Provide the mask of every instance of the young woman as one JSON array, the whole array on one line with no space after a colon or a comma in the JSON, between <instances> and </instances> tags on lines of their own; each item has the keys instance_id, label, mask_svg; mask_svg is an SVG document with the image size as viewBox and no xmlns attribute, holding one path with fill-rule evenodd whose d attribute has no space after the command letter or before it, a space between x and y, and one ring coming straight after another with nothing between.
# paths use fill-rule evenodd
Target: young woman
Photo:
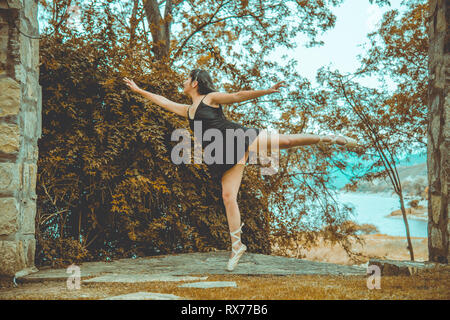
<instances>
[{"instance_id":1,"label":"young woman","mask_svg":"<svg viewBox=\"0 0 450 320\"><path fill-rule=\"evenodd\" d=\"M260 151L271 149L271 145L278 143L278 149L284 149L313 144L330 144L335 143L351 147L356 145L356 140L343 136L322 136L311 134L274 134L268 135L266 130L255 128L249 128L228 120L224 115L221 104L232 104L256 98L268 94L279 92L279 88L285 86L283 81L268 89L260 90L246 90L232 93L218 92L215 88L208 72L200 69L194 69L183 83L184 93L190 97L193 105L180 104L169 100L165 97L142 90L131 80L124 78L125 83L132 91L140 94L154 103L168 110L188 119L191 130L194 131L194 123L201 122L202 126L202 138L205 131L212 128L219 129L223 136L223 162L209 164L210 172L222 186L222 196L228 221L232 244L232 250L227 267L227 271L232 271L247 248L240 240L240 235L242 227L237 197L245 165L248 161L249 152L256 154ZM245 132L254 131L244 139L245 151L244 155L237 150L237 143L226 139L225 129L241 129ZM234 151L234 158L232 164L226 157L226 153ZM202 143L203 148L211 142Z\"/></svg>"}]
</instances>

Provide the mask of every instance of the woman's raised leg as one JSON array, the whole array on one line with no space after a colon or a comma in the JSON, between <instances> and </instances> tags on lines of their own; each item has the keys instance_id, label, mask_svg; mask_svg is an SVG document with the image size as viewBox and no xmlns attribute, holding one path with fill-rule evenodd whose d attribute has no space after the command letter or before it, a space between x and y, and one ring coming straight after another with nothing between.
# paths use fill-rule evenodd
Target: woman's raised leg
<instances>
[{"instance_id":1,"label":"woman's raised leg","mask_svg":"<svg viewBox=\"0 0 450 320\"><path fill-rule=\"evenodd\" d=\"M271 133L269 134L267 130L262 130L258 136L252 143L249 147L249 151L259 154L266 155L268 150L285 149L305 145L309 145L318 143L322 139L323 142L330 142L336 136L332 135L326 135L304 134L285 134ZM336 139L336 143L343 145L348 141L343 137L339 137Z\"/></svg>"}]
</instances>

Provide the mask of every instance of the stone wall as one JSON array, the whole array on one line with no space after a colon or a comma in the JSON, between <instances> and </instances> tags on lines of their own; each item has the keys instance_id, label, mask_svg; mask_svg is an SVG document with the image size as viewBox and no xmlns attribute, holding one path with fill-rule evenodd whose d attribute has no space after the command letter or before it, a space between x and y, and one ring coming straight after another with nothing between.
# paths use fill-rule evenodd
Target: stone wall
<instances>
[{"instance_id":1,"label":"stone wall","mask_svg":"<svg viewBox=\"0 0 450 320\"><path fill-rule=\"evenodd\" d=\"M39 40L31 38L25 35L35 37L39 34L37 15L37 0L0 0L0 276L13 276L19 271L34 267L35 246L36 183L38 154L37 141L41 134L41 87L39 83Z\"/></svg>"},{"instance_id":2,"label":"stone wall","mask_svg":"<svg viewBox=\"0 0 450 320\"><path fill-rule=\"evenodd\" d=\"M429 108L427 136L428 140L428 154L427 161L429 186L428 203L428 235L429 261L446 263L450 260L449 249L449 242L450 224L448 218L448 175L450 171L450 159L448 151L450 147L450 97L449 93L450 77L450 37L447 24L450 20L450 6L447 0L429 0L429 72L428 104Z\"/></svg>"}]
</instances>

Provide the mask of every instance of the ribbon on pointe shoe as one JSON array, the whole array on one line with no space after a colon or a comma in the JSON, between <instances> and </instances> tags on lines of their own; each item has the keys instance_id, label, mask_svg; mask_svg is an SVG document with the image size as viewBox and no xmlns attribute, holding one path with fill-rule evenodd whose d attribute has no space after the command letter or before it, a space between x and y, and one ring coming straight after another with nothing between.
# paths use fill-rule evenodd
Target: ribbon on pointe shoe
<instances>
[{"instance_id":1,"label":"ribbon on pointe shoe","mask_svg":"<svg viewBox=\"0 0 450 320\"><path fill-rule=\"evenodd\" d=\"M240 242L241 238L236 235L237 231L242 233L241 229L244 224L243 222L240 227L236 230L230 233L232 237L237 238L235 239L237 240L232 243L232 251L235 255L233 257L229 259L227 267L228 272L229 271L233 271L238 262L240 258L246 250L248 248L243 244L241 245L238 250L235 250L233 246Z\"/></svg>"},{"instance_id":2,"label":"ribbon on pointe shoe","mask_svg":"<svg viewBox=\"0 0 450 320\"><path fill-rule=\"evenodd\" d=\"M336 144L341 147L345 147L350 148L355 147L358 145L356 140L347 136L343 135L339 136L331 135L332 136L325 135L324 136L320 136L320 139L318 143L317 144L322 146L327 145ZM338 138L343 138L346 140L345 144L338 144L337 141ZM331 139L330 141L324 141L322 140L326 137L332 138Z\"/></svg>"}]
</instances>

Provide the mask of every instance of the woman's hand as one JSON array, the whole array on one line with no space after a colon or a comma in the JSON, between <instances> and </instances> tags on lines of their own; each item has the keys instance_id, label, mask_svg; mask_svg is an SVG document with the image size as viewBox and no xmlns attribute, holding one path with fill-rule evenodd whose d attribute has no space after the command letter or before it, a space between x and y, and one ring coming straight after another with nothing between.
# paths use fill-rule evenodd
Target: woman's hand
<instances>
[{"instance_id":1,"label":"woman's hand","mask_svg":"<svg viewBox=\"0 0 450 320\"><path fill-rule=\"evenodd\" d=\"M268 88L269 93L281 92L279 90L280 87L287 87L287 85L283 83L285 82L283 81L282 81L278 83L274 85L274 86L269 89Z\"/></svg>"},{"instance_id":2,"label":"woman's hand","mask_svg":"<svg viewBox=\"0 0 450 320\"><path fill-rule=\"evenodd\" d=\"M136 92L141 89L137 86L133 80L129 80L129 79L125 77L123 80L124 80L126 84L133 92Z\"/></svg>"}]
</instances>

